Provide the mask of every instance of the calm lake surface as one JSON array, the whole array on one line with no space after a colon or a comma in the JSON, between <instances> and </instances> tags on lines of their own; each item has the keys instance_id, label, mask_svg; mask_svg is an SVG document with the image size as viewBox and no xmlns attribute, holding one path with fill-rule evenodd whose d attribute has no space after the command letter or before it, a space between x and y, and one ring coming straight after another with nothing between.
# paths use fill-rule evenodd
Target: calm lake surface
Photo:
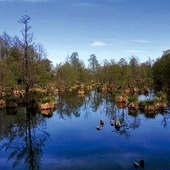
<instances>
[{"instance_id":1,"label":"calm lake surface","mask_svg":"<svg viewBox=\"0 0 170 170\"><path fill-rule=\"evenodd\" d=\"M145 162L145 167L143 168L139 167L138 169L157 170L170 170L170 109L167 109L164 113L152 114L145 114L139 111L138 113L129 113L127 108L122 109L117 107L113 95L106 93L102 94L94 90L90 92L87 92L84 97L78 97L76 93L64 94L59 97L56 95L57 104L56 109L52 112L50 116L44 116L40 113L37 113L33 111L28 111L24 108L20 107L15 110L0 110L0 168L5 170L12 169L20 170L22 169L63 170L109 170L134 169L134 162L138 163L142 158ZM115 130L115 126L111 126L110 121L112 119L121 121L121 126L119 130ZM100 119L104 119L104 125L100 130L95 129L100 123ZM140 96L142 99L144 96Z\"/></svg>"}]
</instances>

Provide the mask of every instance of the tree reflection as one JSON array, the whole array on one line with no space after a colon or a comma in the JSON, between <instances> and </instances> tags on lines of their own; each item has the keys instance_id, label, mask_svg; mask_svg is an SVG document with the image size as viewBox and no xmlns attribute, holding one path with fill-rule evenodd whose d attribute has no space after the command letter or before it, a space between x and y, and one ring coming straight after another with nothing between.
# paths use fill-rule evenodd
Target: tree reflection
<instances>
[{"instance_id":1,"label":"tree reflection","mask_svg":"<svg viewBox=\"0 0 170 170\"><path fill-rule=\"evenodd\" d=\"M113 131L126 138L126 139L130 137L130 129L136 129L140 127L141 123L141 122L140 118L136 116L132 116L130 115L127 107L125 108L120 108L116 106L115 106L113 115L115 116L111 116L114 117L115 122L119 120L121 125L120 128L116 128L115 126L115 129Z\"/></svg>"},{"instance_id":2,"label":"tree reflection","mask_svg":"<svg viewBox=\"0 0 170 170\"><path fill-rule=\"evenodd\" d=\"M128 109L128 107L117 106L114 99L113 95L112 95L108 93L100 93L96 91L91 93L92 96L90 102L90 107L91 107L93 111L99 111L100 108L101 110L101 112L105 114L110 120L114 120L114 122L119 121L121 124L120 128L117 128L114 126L113 132L117 133L122 136L126 138L129 138L130 136L130 129L136 129L140 127L141 123L141 121L137 113L130 113Z\"/></svg>"},{"instance_id":3,"label":"tree reflection","mask_svg":"<svg viewBox=\"0 0 170 170\"><path fill-rule=\"evenodd\" d=\"M102 102L102 93L97 92L97 90L93 91L92 92L91 98L91 102L90 106L92 109L92 111L96 112L101 104L102 104L103 100Z\"/></svg>"},{"instance_id":4,"label":"tree reflection","mask_svg":"<svg viewBox=\"0 0 170 170\"><path fill-rule=\"evenodd\" d=\"M77 91L73 91L72 93L66 93L60 94L56 110L57 112L60 116L60 118L65 119L66 116L70 118L72 118L72 114L73 115L76 117L80 117L81 113L81 110L82 108L85 114L85 118L89 118L90 116L91 108L92 110L92 112L97 112L100 108L102 113L106 111L104 110L108 110L106 112L108 113L110 109L110 103L113 103L113 96L112 98L111 94L105 93L100 93L96 91L98 90L93 90L91 91L87 91L85 92L85 96L80 97L77 95ZM104 102L106 102L106 105L103 105ZM104 106L103 108L100 106Z\"/></svg>"},{"instance_id":5,"label":"tree reflection","mask_svg":"<svg viewBox=\"0 0 170 170\"><path fill-rule=\"evenodd\" d=\"M12 114L7 115L7 112L4 110L0 112L2 112L0 117L2 124L0 124L0 139L6 139L7 141L0 148L10 152L8 159L9 160L14 160L13 167L15 167L23 162L28 165L29 169L33 170L38 169L40 169L40 160L43 154L42 147L44 144L49 134L44 130L45 124L43 117L39 114L33 114L28 110L27 110L23 107L19 108L17 108L17 114L15 115L10 115Z\"/></svg>"},{"instance_id":6,"label":"tree reflection","mask_svg":"<svg viewBox=\"0 0 170 170\"><path fill-rule=\"evenodd\" d=\"M170 108L168 108L164 114L163 112L163 121L162 119L161 123L165 129L166 127L167 129L169 121L170 117Z\"/></svg>"},{"instance_id":7,"label":"tree reflection","mask_svg":"<svg viewBox=\"0 0 170 170\"><path fill-rule=\"evenodd\" d=\"M80 108L84 103L85 99L84 96L82 97L77 96L77 92L75 91L76 92L68 93L64 93L59 96L59 99L56 110L57 110L58 113L62 119L65 119L65 116L69 117L70 119L73 114L76 117L80 117L81 111L80 113Z\"/></svg>"},{"instance_id":8,"label":"tree reflection","mask_svg":"<svg viewBox=\"0 0 170 170\"><path fill-rule=\"evenodd\" d=\"M116 128L113 126L114 127L113 132L114 132L126 138L126 139L130 137L131 135L131 130L138 129L141 125L141 119L139 115L139 114L143 114L147 119L156 118L154 117L158 114L157 113L145 112L141 112L141 110L135 111L129 111L127 105L122 104L118 105L116 104L115 99L113 95L109 93L103 93L99 92L96 90L92 90L92 91L88 93L86 92L84 97L78 97L77 95L77 91L70 93L64 93L59 97L59 101L57 107L57 112L63 120L67 115L67 117L72 118L72 114L75 117L80 117L82 111L84 112L85 116L83 116L87 119L90 118L90 114L96 112L103 114L111 120L118 121L122 124L121 125L120 128ZM162 123L164 127L166 127L168 118L166 114L163 119Z\"/></svg>"}]
</instances>

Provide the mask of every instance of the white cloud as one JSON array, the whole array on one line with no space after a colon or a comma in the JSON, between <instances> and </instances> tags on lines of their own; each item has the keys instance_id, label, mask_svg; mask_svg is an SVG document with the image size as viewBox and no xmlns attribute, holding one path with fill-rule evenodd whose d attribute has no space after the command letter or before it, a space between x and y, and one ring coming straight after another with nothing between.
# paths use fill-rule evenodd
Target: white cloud
<instances>
[{"instance_id":1,"label":"white cloud","mask_svg":"<svg viewBox=\"0 0 170 170\"><path fill-rule=\"evenodd\" d=\"M147 40L139 39L135 39L131 41L134 41L132 42L141 43L151 43Z\"/></svg>"},{"instance_id":2,"label":"white cloud","mask_svg":"<svg viewBox=\"0 0 170 170\"><path fill-rule=\"evenodd\" d=\"M91 46L99 47L103 46L107 46L109 44L107 44L102 41L93 41L95 42L91 43Z\"/></svg>"},{"instance_id":3,"label":"white cloud","mask_svg":"<svg viewBox=\"0 0 170 170\"><path fill-rule=\"evenodd\" d=\"M141 53L143 51L141 50L137 50L133 49L135 50L127 50L128 53Z\"/></svg>"}]
</instances>

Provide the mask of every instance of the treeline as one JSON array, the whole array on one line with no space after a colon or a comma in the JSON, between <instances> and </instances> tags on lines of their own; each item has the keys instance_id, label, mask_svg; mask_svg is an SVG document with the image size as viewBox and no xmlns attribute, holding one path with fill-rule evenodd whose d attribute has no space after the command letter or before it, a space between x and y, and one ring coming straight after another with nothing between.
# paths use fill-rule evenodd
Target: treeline
<instances>
[{"instance_id":1,"label":"treeline","mask_svg":"<svg viewBox=\"0 0 170 170\"><path fill-rule=\"evenodd\" d=\"M93 54L89 57L88 62L88 66L86 69L83 63L79 58L78 53L74 52L70 57L68 57L66 61L62 64L58 65L55 69L58 81L57 84L60 88L73 86L75 83L90 85L97 82L101 84L106 84L114 86L119 86L123 87L140 85L141 86L147 85L148 86L153 85L152 63L150 61L140 64L138 58L134 56L131 57L129 62L128 62L123 58L122 58L117 62L113 60L109 61L105 59L102 64L99 63L95 54Z\"/></svg>"},{"instance_id":2,"label":"treeline","mask_svg":"<svg viewBox=\"0 0 170 170\"><path fill-rule=\"evenodd\" d=\"M27 91L33 87L48 88L46 87L52 86L60 90L64 90L68 88L78 84L91 85L95 83L106 84L113 87L117 86L125 88L129 86L136 86L141 87L145 86L150 87L154 87L160 90L168 91L170 88L170 55L169 50L165 51L161 57L155 61L149 60L141 64L136 56L131 56L127 62L123 57L119 61L111 60L109 61L105 59L102 63L99 63L95 54L90 55L88 61L88 65L89 66L85 67L84 61L81 60L77 52L73 52L70 56L69 55L63 63L58 64L54 67L51 62L47 57L47 56L42 44L37 44L33 41L34 37L30 31L31 27L29 25L30 17L26 15L20 18L20 22L23 26L23 29L21 30L22 36L22 40L17 36L12 37L5 32L0 36L0 92L4 91L10 88L18 89L24 89Z\"/></svg>"}]
</instances>

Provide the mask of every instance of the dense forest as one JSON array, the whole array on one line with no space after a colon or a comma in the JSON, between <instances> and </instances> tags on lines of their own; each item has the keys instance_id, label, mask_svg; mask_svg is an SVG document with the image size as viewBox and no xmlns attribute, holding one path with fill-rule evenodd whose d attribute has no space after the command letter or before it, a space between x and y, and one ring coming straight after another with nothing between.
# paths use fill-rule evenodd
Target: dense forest
<instances>
[{"instance_id":1,"label":"dense forest","mask_svg":"<svg viewBox=\"0 0 170 170\"><path fill-rule=\"evenodd\" d=\"M17 36L12 37L5 32L0 37L0 91L2 96L3 92L7 92L13 90L25 90L25 100L29 99L29 91L34 88L38 88L46 90L50 93L52 89L58 89L58 91L65 91L78 85L89 86L96 84L100 85L101 87L108 86L112 91L116 88L123 89L133 87L141 88L142 87L154 88L166 92L170 92L170 54L169 50L164 51L161 57L154 61L149 58L145 63L140 63L137 56L131 56L127 62L123 57L118 61L104 59L102 63L99 63L96 55L92 54L89 56L87 68L76 51L71 54L72 55L66 57L65 61L54 66L50 60L48 59L44 48L42 44L34 42L34 36L29 25L30 17L26 15L19 20L19 22L23 27L21 31L22 39Z\"/></svg>"}]
</instances>

